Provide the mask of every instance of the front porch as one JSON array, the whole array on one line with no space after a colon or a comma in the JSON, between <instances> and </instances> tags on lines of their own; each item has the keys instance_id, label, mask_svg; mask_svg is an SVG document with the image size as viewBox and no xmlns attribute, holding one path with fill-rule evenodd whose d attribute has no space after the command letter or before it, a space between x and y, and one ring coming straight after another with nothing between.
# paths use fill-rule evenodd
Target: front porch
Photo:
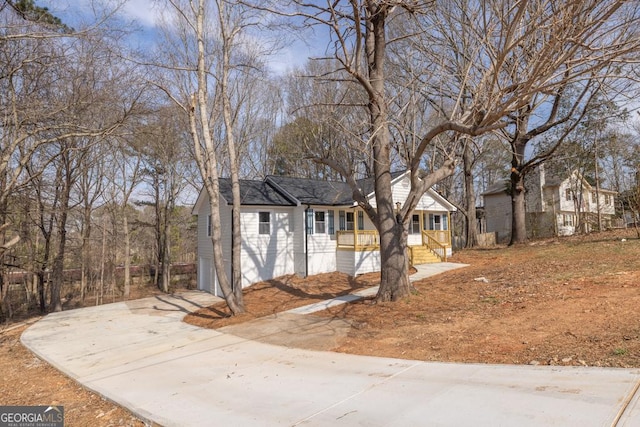
<instances>
[{"instance_id":1,"label":"front porch","mask_svg":"<svg viewBox=\"0 0 640 427\"><path fill-rule=\"evenodd\" d=\"M446 262L448 257L451 253L451 237L450 230L422 230L419 234L415 233L410 233L408 239L408 253L410 265L415 265L436 262ZM352 230L348 231L336 231L337 249L341 251L361 252L374 251L379 252L380 246L379 233L375 230Z\"/></svg>"}]
</instances>

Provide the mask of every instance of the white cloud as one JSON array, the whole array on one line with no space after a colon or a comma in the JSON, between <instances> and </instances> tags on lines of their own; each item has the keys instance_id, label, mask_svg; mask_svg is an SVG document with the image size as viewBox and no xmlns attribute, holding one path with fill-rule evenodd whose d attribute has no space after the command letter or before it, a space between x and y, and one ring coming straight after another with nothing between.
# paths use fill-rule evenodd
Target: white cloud
<instances>
[{"instance_id":1,"label":"white cloud","mask_svg":"<svg viewBox=\"0 0 640 427\"><path fill-rule=\"evenodd\" d=\"M119 15L126 20L134 20L144 27L148 28L152 28L157 25L159 12L154 0L36 0L36 4L43 7L47 7L53 14L59 17L65 22L69 22L73 25L77 19L83 20L90 19L94 13L99 10L108 11L120 5Z\"/></svg>"},{"instance_id":2,"label":"white cloud","mask_svg":"<svg viewBox=\"0 0 640 427\"><path fill-rule=\"evenodd\" d=\"M157 25L159 12L157 7L152 0L128 0L124 6L123 11L125 16L136 21L146 27L154 27Z\"/></svg>"}]
</instances>

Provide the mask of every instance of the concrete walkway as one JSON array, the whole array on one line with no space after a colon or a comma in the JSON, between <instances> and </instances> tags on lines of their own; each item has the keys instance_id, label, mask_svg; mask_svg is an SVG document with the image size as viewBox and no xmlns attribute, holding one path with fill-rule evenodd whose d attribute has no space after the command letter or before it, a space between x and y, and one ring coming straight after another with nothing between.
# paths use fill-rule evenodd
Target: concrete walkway
<instances>
[{"instance_id":1,"label":"concrete walkway","mask_svg":"<svg viewBox=\"0 0 640 427\"><path fill-rule=\"evenodd\" d=\"M265 334L290 344L294 336L318 337L317 328L300 321L309 315L286 313L288 328L258 332L249 324L243 329L258 335L255 340L224 332L197 328L180 321L186 313L216 301L210 294L188 292L175 296L163 296L51 314L24 331L22 342L38 355L85 386L126 407L142 418L167 426L270 426L275 425L354 426L640 426L640 405L636 391L640 383L640 370L563 367L429 363L409 360L356 356L320 351L312 351L265 343Z\"/></svg>"}]
</instances>

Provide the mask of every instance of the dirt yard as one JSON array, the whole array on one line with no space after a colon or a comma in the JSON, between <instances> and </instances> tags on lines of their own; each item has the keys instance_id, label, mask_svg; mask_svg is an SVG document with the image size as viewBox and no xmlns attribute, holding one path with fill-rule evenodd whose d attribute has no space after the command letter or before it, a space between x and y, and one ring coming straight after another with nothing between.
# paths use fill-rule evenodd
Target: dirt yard
<instances>
[{"instance_id":1,"label":"dirt yard","mask_svg":"<svg viewBox=\"0 0 640 427\"><path fill-rule=\"evenodd\" d=\"M640 367L640 240L630 231L538 241L522 247L485 249L458 252L450 261L472 264L465 268L448 272L415 284L417 292L403 302L376 304L371 299L345 305L317 315L348 321L351 325L350 331L333 350L343 352L424 360L465 362ZM141 426L145 424L125 410L84 389L33 355L20 344L19 337L25 326L0 331L0 396L2 405L64 405L67 426ZM223 305L202 309L185 320L204 327L216 328L249 320L344 294L376 284L377 274L371 274L352 279L340 274L326 274L305 279L286 277L252 286L244 293L248 314L231 318ZM149 292L141 292L135 296L144 297Z\"/></svg>"},{"instance_id":2,"label":"dirt yard","mask_svg":"<svg viewBox=\"0 0 640 427\"><path fill-rule=\"evenodd\" d=\"M349 353L435 361L520 364L640 367L640 242L632 230L539 241L520 247L471 250L458 252L450 261L471 264L465 268L453 271L416 283L416 293L405 301L377 304L370 300L344 305L319 314L324 316L348 320L352 325L350 333L332 350ZM186 319L189 323L215 328L251 319L348 292L375 282L375 274L351 280L339 274L328 274L303 280L294 277L258 284L247 291L245 299L249 313L238 318L228 318L223 306L202 310Z\"/></svg>"}]
</instances>

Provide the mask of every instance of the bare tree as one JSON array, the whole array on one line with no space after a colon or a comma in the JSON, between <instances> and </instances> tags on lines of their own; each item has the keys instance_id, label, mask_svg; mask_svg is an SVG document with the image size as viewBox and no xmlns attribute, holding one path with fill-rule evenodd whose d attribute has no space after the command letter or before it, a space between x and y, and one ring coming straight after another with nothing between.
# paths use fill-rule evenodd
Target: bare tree
<instances>
[{"instance_id":1,"label":"bare tree","mask_svg":"<svg viewBox=\"0 0 640 427\"><path fill-rule=\"evenodd\" d=\"M134 134L130 147L141 160L141 164L131 163L130 159L126 168L127 175L132 172L131 166L139 167L140 178L146 182L148 191L142 192L145 196L138 204L152 207L154 213L152 224L144 224L154 229L155 241L155 275L154 280L157 287L164 292L169 292L170 285L171 249L171 236L170 229L174 222L174 212L177 206L179 196L187 185L185 175L191 161L187 147L188 139L183 131L183 121L173 105L155 110L141 123L134 127ZM120 189L127 189L130 198L132 188L128 183Z\"/></svg>"},{"instance_id":2,"label":"bare tree","mask_svg":"<svg viewBox=\"0 0 640 427\"><path fill-rule=\"evenodd\" d=\"M122 234L124 242L124 274L123 295L125 299L129 299L131 284L131 232L130 217L131 203L134 190L138 187L142 180L141 175L141 170L142 158L134 151L133 144L127 136L118 139L118 147L111 156L114 168L114 173L113 178L110 182L110 189L112 193L110 198L119 209L118 216L121 220ZM131 128L136 129L132 125Z\"/></svg>"},{"instance_id":3,"label":"bare tree","mask_svg":"<svg viewBox=\"0 0 640 427\"><path fill-rule=\"evenodd\" d=\"M459 148L450 132L478 135L506 126L508 115L525 108L536 94L556 92L568 82L577 80L610 62L635 51L638 42L633 36L638 17L635 4L623 1L547 1L535 2L477 1L425 2L360 0L348 2L309 3L300 1L289 2L287 7L270 8L272 12L285 16L297 17L324 26L331 34L331 58L339 64L339 71L346 72L366 95L370 136L364 143L372 153L375 181L376 207L371 206L358 187L354 177L353 167L333 157L317 158L339 171L351 185L354 197L376 225L380 235L381 259L381 283L377 297L378 301L395 300L408 294L410 290L406 253L409 218L420 197L433 185L454 172L455 158ZM437 107L434 124L422 131L407 163L411 173L411 190L397 215L391 193L392 142L389 126L401 112L391 111L386 67L390 44L406 42L405 56L425 65L428 75L431 103ZM464 53L457 48L456 42L462 30L471 37L469 46L475 46L461 68L457 56ZM432 169L420 171L428 149L440 143L441 162ZM388 38L388 25L397 20L405 31ZM270 9L263 4L252 3L258 9ZM417 76L406 76L411 81ZM447 77L457 75L453 81Z\"/></svg>"},{"instance_id":4,"label":"bare tree","mask_svg":"<svg viewBox=\"0 0 640 427\"><path fill-rule=\"evenodd\" d=\"M193 143L195 157L210 201L211 219L211 237L216 275L227 304L233 314L243 313L240 255L240 199L238 154L241 146L240 139L243 134L239 130L239 105L243 104L248 88L241 84L242 77L250 69L259 69L261 65L258 58L261 49L270 49L264 44L260 44L256 38L252 38L251 29L259 25L260 15L234 1L222 0L211 1L201 0L166 0L169 10L165 36L167 43L175 47L171 55L164 55L163 62L164 77L155 79L157 83L183 111L189 122L189 130ZM232 219L233 223L232 274L231 281L227 274L221 240L221 223L218 179L226 159L231 179L233 199Z\"/></svg>"},{"instance_id":5,"label":"bare tree","mask_svg":"<svg viewBox=\"0 0 640 427\"><path fill-rule=\"evenodd\" d=\"M82 217L80 228L81 241L80 246L81 269L80 290L80 297L83 302L91 285L92 271L94 267L93 263L96 262L92 249L93 213L97 206L102 200L104 195L105 173L109 166L108 161L107 148L98 144L91 149L87 154L88 158L86 163L79 173L77 181L77 189L81 207Z\"/></svg>"}]
</instances>

